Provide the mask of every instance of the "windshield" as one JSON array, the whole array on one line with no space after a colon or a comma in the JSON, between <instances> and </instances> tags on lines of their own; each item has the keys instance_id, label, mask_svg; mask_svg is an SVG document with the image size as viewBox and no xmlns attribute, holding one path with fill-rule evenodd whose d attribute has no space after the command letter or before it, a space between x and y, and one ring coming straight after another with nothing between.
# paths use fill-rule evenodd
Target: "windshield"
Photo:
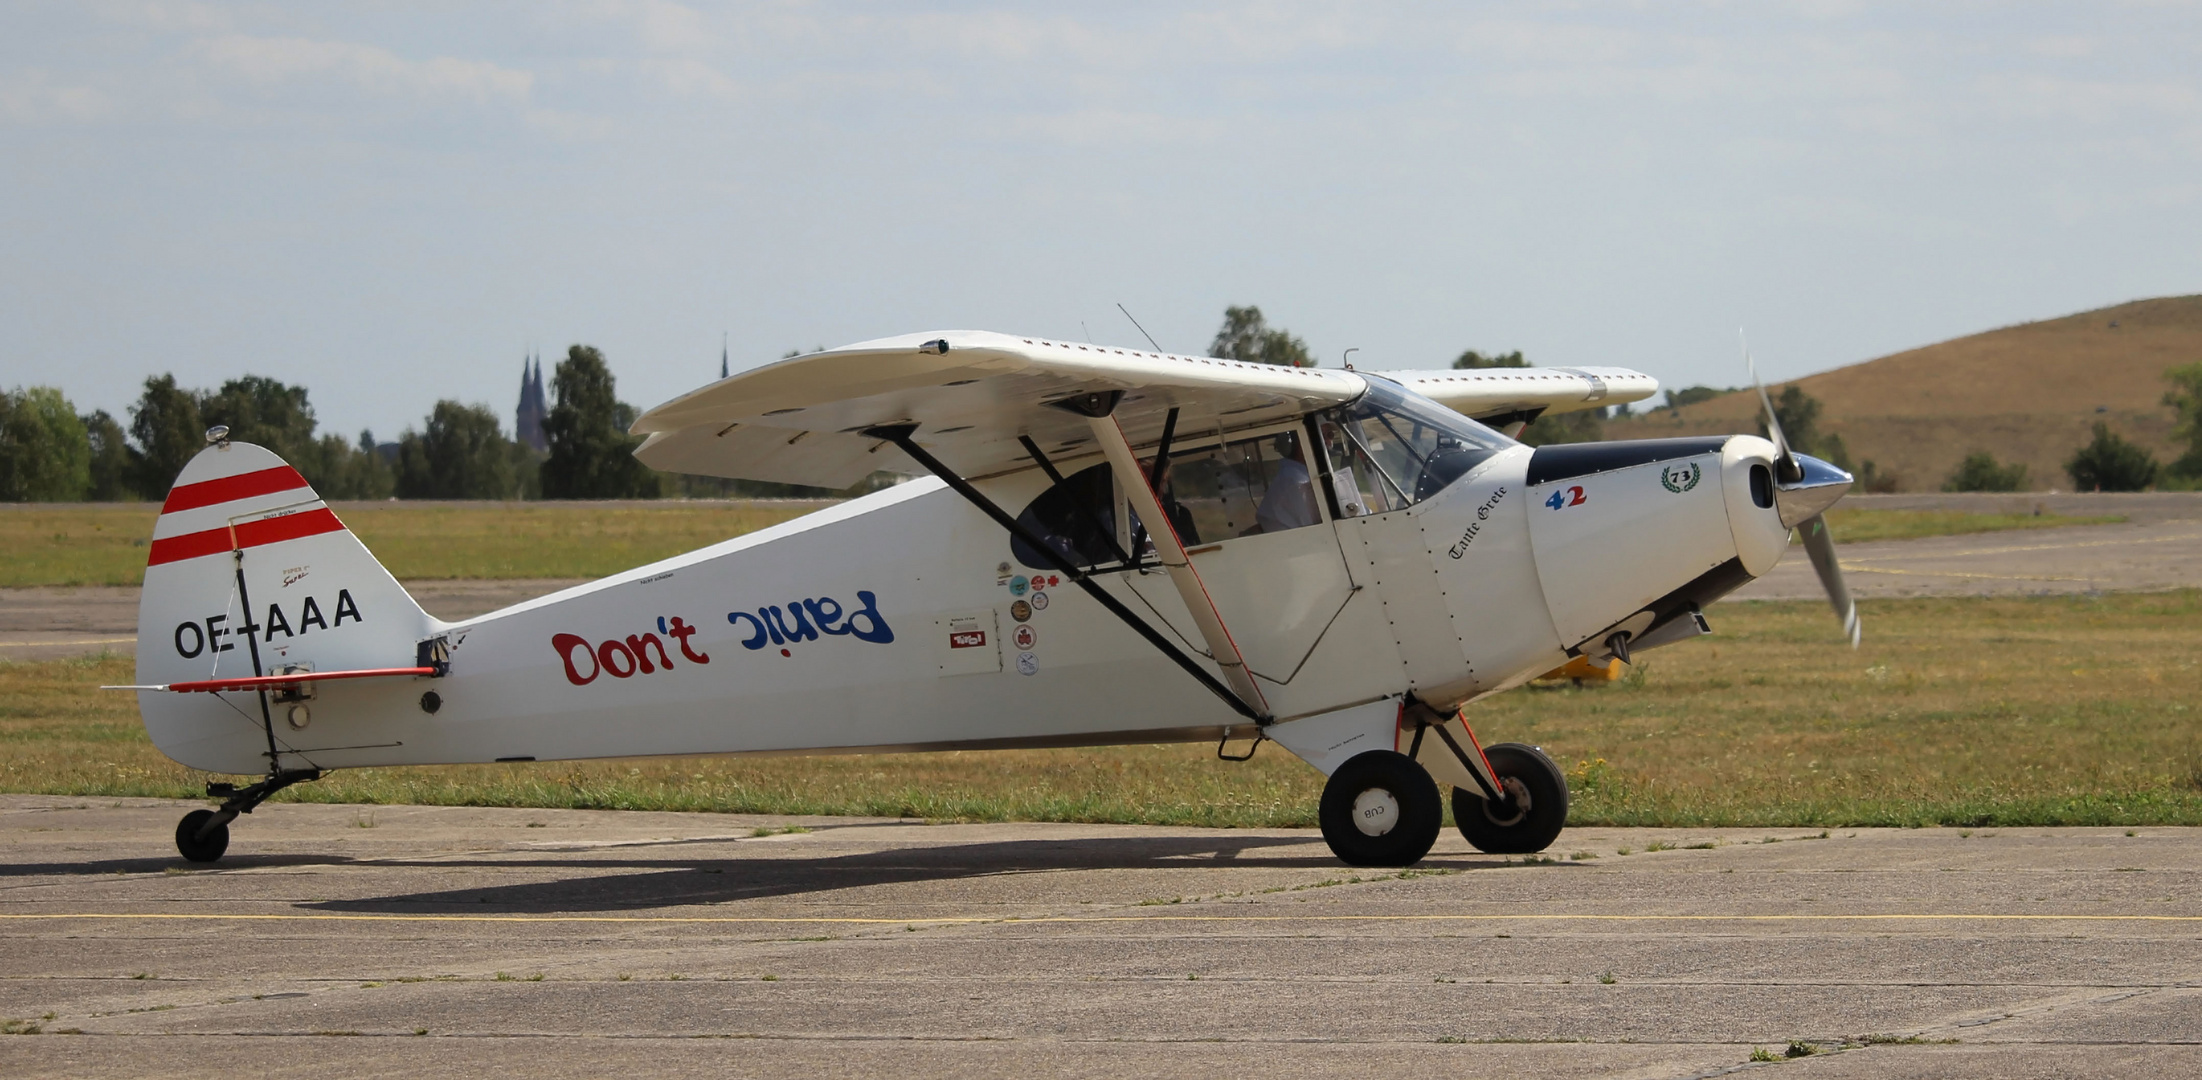
<instances>
[{"instance_id":1,"label":"windshield","mask_svg":"<svg viewBox=\"0 0 2202 1080\"><path fill-rule=\"evenodd\" d=\"M1369 389L1359 400L1323 415L1321 427L1342 512L1349 517L1401 509L1430 497L1487 458L1516 443L1497 432L1378 376L1363 374Z\"/></svg>"}]
</instances>

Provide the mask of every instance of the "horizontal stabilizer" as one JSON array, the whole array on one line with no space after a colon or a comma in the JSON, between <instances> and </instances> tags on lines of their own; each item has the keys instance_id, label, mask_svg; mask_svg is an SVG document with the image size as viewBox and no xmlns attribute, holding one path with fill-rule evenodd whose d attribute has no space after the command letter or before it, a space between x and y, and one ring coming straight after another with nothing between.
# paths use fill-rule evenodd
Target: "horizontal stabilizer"
<instances>
[{"instance_id":1,"label":"horizontal stabilizer","mask_svg":"<svg viewBox=\"0 0 2202 1080\"><path fill-rule=\"evenodd\" d=\"M102 690L129 690L183 693L237 691L321 681L367 678L396 677L425 677L439 674L435 667L406 667L325 672L297 672L273 675L201 680L164 684L101 686Z\"/></svg>"}]
</instances>

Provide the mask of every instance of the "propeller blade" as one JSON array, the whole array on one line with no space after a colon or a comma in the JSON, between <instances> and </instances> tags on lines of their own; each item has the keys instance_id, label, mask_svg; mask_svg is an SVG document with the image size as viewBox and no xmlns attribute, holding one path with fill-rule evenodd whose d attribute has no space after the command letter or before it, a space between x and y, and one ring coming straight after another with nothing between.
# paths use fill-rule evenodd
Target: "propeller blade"
<instances>
[{"instance_id":1,"label":"propeller blade","mask_svg":"<svg viewBox=\"0 0 2202 1080\"><path fill-rule=\"evenodd\" d=\"M1779 455L1775 467L1777 479L1783 482L1794 482L1802 477L1801 469L1778 421L1778 417L1753 361L1743 329L1739 327L1739 341L1748 373L1761 400L1772 441L1776 444Z\"/></svg>"},{"instance_id":2,"label":"propeller blade","mask_svg":"<svg viewBox=\"0 0 2202 1080\"><path fill-rule=\"evenodd\" d=\"M1815 515L1799 525L1806 551L1826 591L1832 607L1840 620L1853 648L1858 649L1863 631L1855 603L1844 578L1838 561L1831 532L1822 515Z\"/></svg>"}]
</instances>

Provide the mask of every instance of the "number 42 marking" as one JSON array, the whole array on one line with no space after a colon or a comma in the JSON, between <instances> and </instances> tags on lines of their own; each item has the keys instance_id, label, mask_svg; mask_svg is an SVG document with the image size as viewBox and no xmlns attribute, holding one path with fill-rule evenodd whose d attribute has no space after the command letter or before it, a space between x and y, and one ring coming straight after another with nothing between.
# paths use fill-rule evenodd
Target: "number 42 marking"
<instances>
[{"instance_id":1,"label":"number 42 marking","mask_svg":"<svg viewBox=\"0 0 2202 1080\"><path fill-rule=\"evenodd\" d=\"M1586 500L1583 488L1579 486L1571 486L1565 489L1556 490L1544 501L1544 505L1555 510L1584 504Z\"/></svg>"}]
</instances>

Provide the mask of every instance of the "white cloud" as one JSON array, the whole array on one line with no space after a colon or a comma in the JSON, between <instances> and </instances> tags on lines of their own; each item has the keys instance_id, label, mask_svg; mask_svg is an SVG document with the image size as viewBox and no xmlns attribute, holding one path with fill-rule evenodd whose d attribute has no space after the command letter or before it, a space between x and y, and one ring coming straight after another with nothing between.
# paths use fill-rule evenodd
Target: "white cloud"
<instances>
[{"instance_id":1,"label":"white cloud","mask_svg":"<svg viewBox=\"0 0 2202 1080\"><path fill-rule=\"evenodd\" d=\"M427 100L465 100L480 104L526 101L536 78L532 73L482 61L443 56L421 61L408 60L379 47L357 43L230 34L203 42L198 50L214 66L265 87L320 80L338 80L371 94Z\"/></svg>"},{"instance_id":2,"label":"white cloud","mask_svg":"<svg viewBox=\"0 0 2202 1080\"><path fill-rule=\"evenodd\" d=\"M0 75L0 122L24 125L94 122L111 118L116 111L112 97L94 86L58 84L48 72L33 69Z\"/></svg>"}]
</instances>

